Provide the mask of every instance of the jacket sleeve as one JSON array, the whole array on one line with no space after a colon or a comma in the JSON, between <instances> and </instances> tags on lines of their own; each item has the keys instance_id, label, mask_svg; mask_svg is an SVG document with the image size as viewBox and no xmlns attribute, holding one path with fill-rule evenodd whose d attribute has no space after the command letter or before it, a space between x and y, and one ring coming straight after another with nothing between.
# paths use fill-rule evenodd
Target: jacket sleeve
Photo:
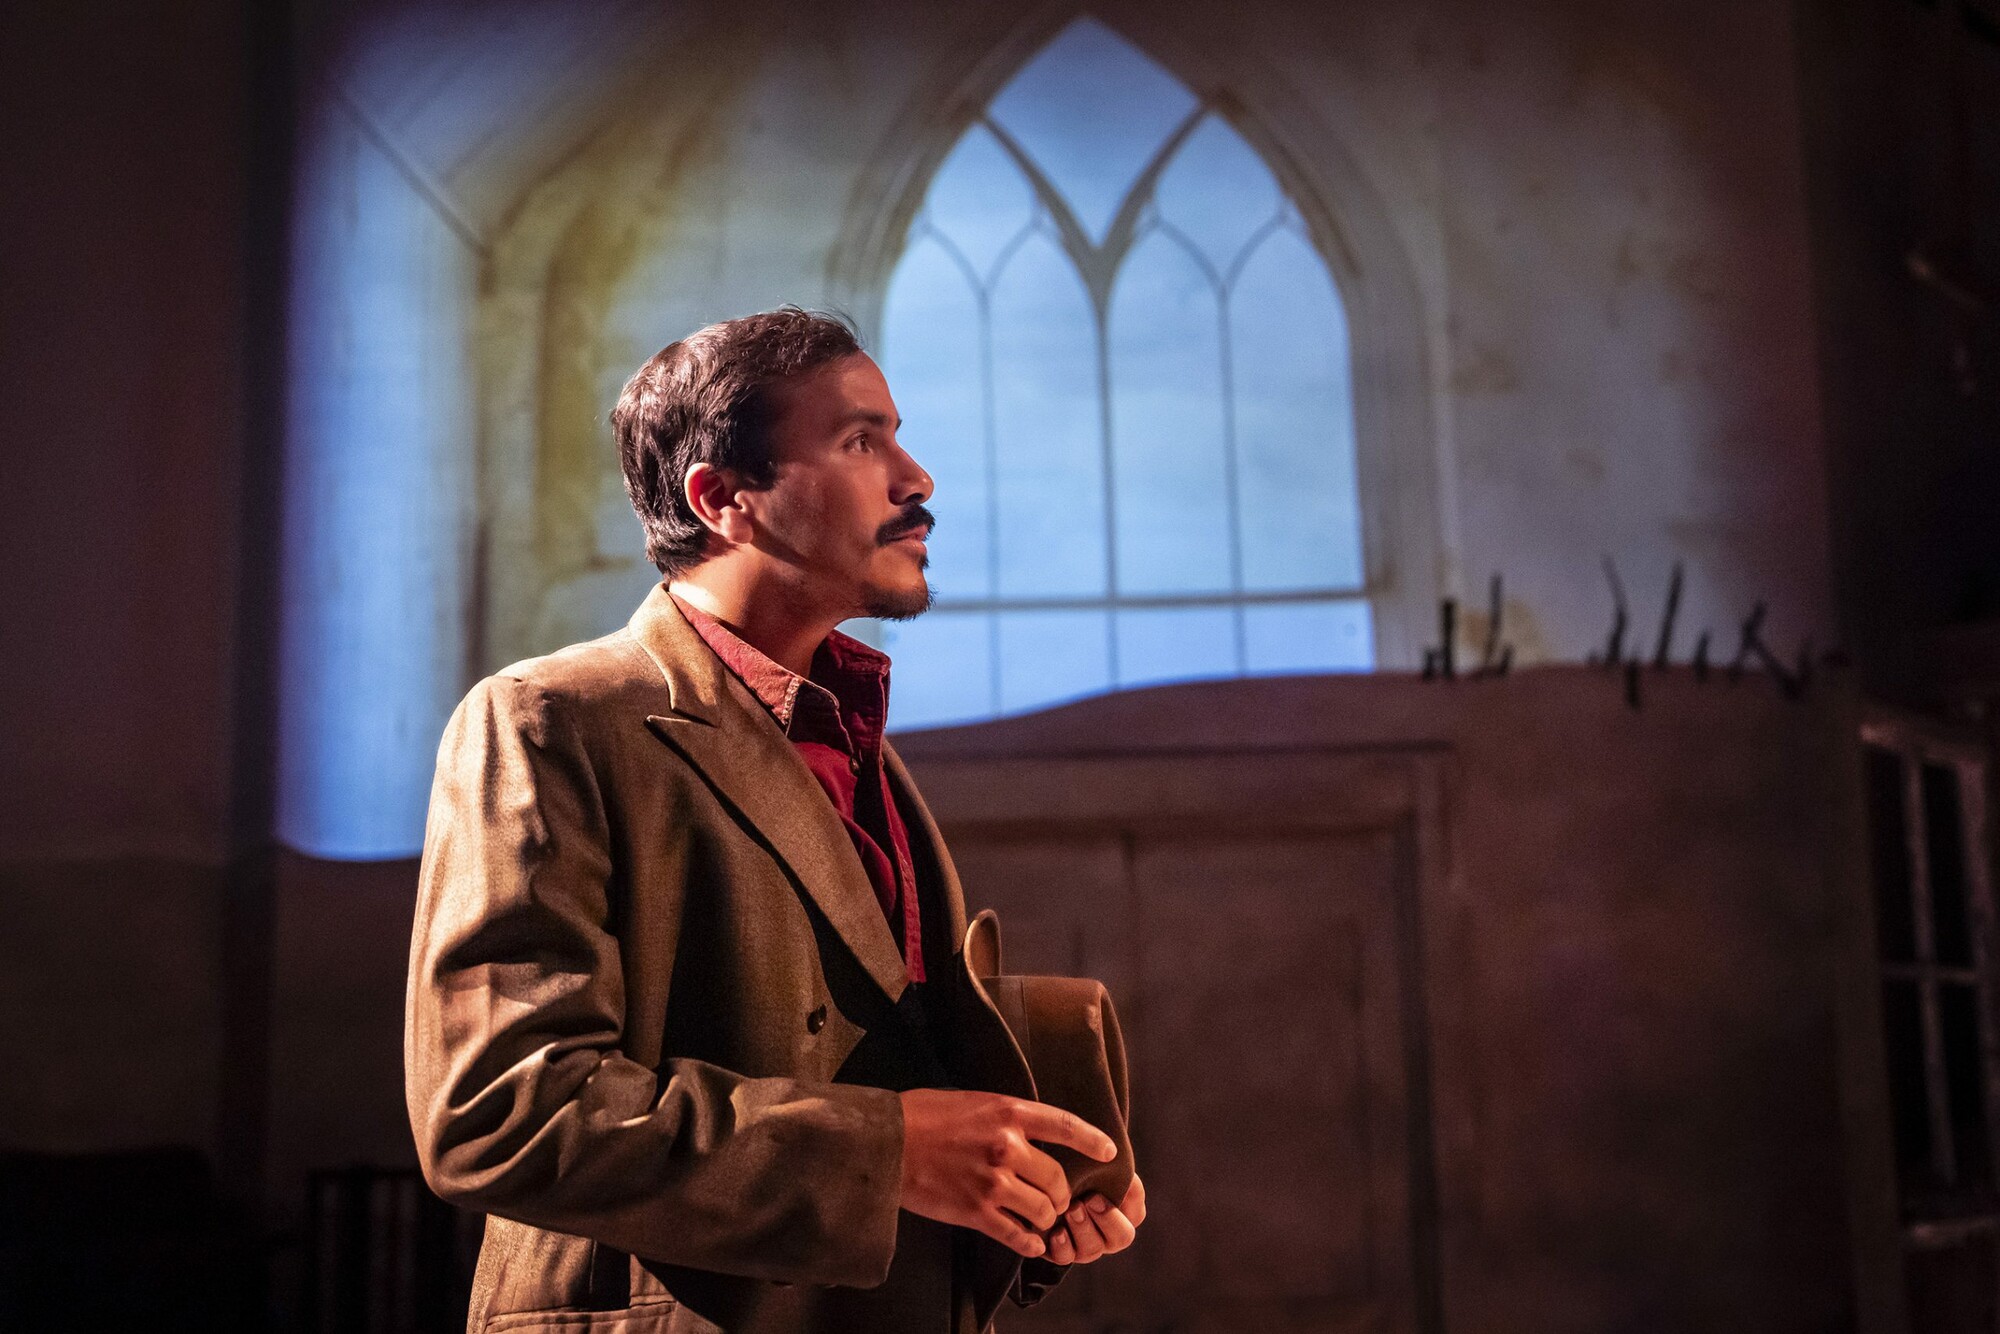
<instances>
[{"instance_id":1,"label":"jacket sleeve","mask_svg":"<svg viewBox=\"0 0 2000 1334\"><path fill-rule=\"evenodd\" d=\"M656 1262L788 1282L872 1286L885 1279L895 1247L902 1133L900 1101L890 1090L780 1078L749 1078L701 1061L669 1058L657 1071L622 1054L624 992L606 806L566 703L532 682L502 676L482 681L457 708L441 744L421 867L406 1013L406 1098L424 1175L437 1194L457 1205L596 1240ZM681 885L659 885L647 891L681 895Z\"/></svg>"}]
</instances>

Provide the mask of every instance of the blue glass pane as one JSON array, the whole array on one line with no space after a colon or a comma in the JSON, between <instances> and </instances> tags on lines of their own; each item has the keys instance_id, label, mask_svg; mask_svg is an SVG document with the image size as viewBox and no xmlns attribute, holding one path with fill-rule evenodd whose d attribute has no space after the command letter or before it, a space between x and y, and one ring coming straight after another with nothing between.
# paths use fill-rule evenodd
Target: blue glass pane
<instances>
[{"instance_id":1,"label":"blue glass pane","mask_svg":"<svg viewBox=\"0 0 2000 1334\"><path fill-rule=\"evenodd\" d=\"M986 128L976 124L963 135L932 181L925 203L926 218L969 263L983 285L1008 244L1033 222L1035 207L1033 191L1015 163Z\"/></svg>"},{"instance_id":2,"label":"blue glass pane","mask_svg":"<svg viewBox=\"0 0 2000 1334\"><path fill-rule=\"evenodd\" d=\"M1107 689L1111 681L1105 612L1094 611L1005 612L998 616L1002 710L1009 712L1029 709Z\"/></svg>"},{"instance_id":3,"label":"blue glass pane","mask_svg":"<svg viewBox=\"0 0 2000 1334\"><path fill-rule=\"evenodd\" d=\"M898 439L931 475L936 489L929 506L937 517L928 577L940 597L982 597L991 595L991 523L981 379L979 313L975 296L959 269L933 240L920 240L905 256L891 283L883 314L882 367L905 425Z\"/></svg>"},{"instance_id":4,"label":"blue glass pane","mask_svg":"<svg viewBox=\"0 0 2000 1334\"><path fill-rule=\"evenodd\" d=\"M1085 17L1073 22L1017 74L992 102L989 114L1029 153L1094 239L1101 240L1135 179L1170 134L1195 108L1195 97L1162 68L1096 20Z\"/></svg>"},{"instance_id":5,"label":"blue glass pane","mask_svg":"<svg viewBox=\"0 0 2000 1334\"><path fill-rule=\"evenodd\" d=\"M1372 620L1368 603L1357 599L1331 603L1305 603L1250 606L1243 609L1247 665L1250 673L1298 673L1368 671L1374 668Z\"/></svg>"},{"instance_id":6,"label":"blue glass pane","mask_svg":"<svg viewBox=\"0 0 2000 1334\"><path fill-rule=\"evenodd\" d=\"M1118 655L1118 684L1127 686L1178 680L1235 676L1237 672L1235 610L1226 606L1197 608L1122 610L1115 614Z\"/></svg>"},{"instance_id":7,"label":"blue glass pane","mask_svg":"<svg viewBox=\"0 0 2000 1334\"><path fill-rule=\"evenodd\" d=\"M1102 430L1094 317L1078 275L1064 254L1045 236L1038 235L1014 255L993 291L992 310L999 524L999 584L1002 595L1100 594L1106 591Z\"/></svg>"},{"instance_id":8,"label":"blue glass pane","mask_svg":"<svg viewBox=\"0 0 2000 1334\"><path fill-rule=\"evenodd\" d=\"M1188 137L1157 184L1155 201L1161 220L1188 236L1218 272L1228 273L1255 234L1278 216L1285 201L1275 178L1256 152L1224 120L1210 113Z\"/></svg>"},{"instance_id":9,"label":"blue glass pane","mask_svg":"<svg viewBox=\"0 0 2000 1334\"><path fill-rule=\"evenodd\" d=\"M1110 343L1118 588L1127 594L1224 591L1232 587L1218 293L1182 244L1156 232L1133 252L1121 271L1111 306Z\"/></svg>"},{"instance_id":10,"label":"blue glass pane","mask_svg":"<svg viewBox=\"0 0 2000 1334\"><path fill-rule=\"evenodd\" d=\"M988 717L993 714L991 616L986 613L957 613L932 611L910 621L882 622L883 649L892 657L888 725L892 730L941 725Z\"/></svg>"},{"instance_id":11,"label":"blue glass pane","mask_svg":"<svg viewBox=\"0 0 2000 1334\"><path fill-rule=\"evenodd\" d=\"M1230 310L1239 453L1239 497L1245 587L1255 590L1359 587L1363 577L1347 329L1343 308L1322 260L1302 237L1288 227L1272 233L1254 250L1231 295Z\"/></svg>"}]
</instances>

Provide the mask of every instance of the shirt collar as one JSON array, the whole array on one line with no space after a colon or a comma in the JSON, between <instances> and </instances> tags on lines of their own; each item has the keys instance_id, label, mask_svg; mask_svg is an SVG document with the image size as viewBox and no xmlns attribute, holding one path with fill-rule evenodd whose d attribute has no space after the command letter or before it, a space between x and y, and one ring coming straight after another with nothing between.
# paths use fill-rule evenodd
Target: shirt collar
<instances>
[{"instance_id":1,"label":"shirt collar","mask_svg":"<svg viewBox=\"0 0 2000 1334\"><path fill-rule=\"evenodd\" d=\"M757 649L712 615L670 593L689 623L730 670L740 678L790 737L801 710L801 692L831 712L833 723L864 751L877 749L886 724L886 706L891 660L886 654L835 629L815 650L809 676L800 676Z\"/></svg>"}]
</instances>

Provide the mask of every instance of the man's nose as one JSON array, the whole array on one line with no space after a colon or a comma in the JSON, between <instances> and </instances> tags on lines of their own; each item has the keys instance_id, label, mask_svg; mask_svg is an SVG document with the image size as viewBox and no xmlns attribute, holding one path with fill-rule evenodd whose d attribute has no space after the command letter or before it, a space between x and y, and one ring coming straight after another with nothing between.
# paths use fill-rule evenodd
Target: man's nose
<instances>
[{"instance_id":1,"label":"man's nose","mask_svg":"<svg viewBox=\"0 0 2000 1334\"><path fill-rule=\"evenodd\" d=\"M898 505L921 503L929 499L934 492L934 481L909 453L898 444L896 448L900 464L892 488L891 499Z\"/></svg>"}]
</instances>

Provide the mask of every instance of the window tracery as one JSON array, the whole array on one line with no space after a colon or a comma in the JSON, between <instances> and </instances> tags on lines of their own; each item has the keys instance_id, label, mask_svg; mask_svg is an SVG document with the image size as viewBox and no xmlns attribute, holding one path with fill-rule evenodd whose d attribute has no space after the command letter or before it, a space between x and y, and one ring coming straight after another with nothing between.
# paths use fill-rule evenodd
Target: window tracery
<instances>
[{"instance_id":1,"label":"window tracery","mask_svg":"<svg viewBox=\"0 0 2000 1334\"><path fill-rule=\"evenodd\" d=\"M922 619L877 627L897 662L894 727L976 720L1117 687L1180 679L1292 671L1365 670L1373 665L1373 635L1364 567L1346 320L1340 297L1292 198L1225 117L1104 25L1085 17L1064 30L1005 85L961 136L932 179L888 286L880 344L885 370L908 424L904 440L937 481L931 575L939 601Z\"/></svg>"}]
</instances>

